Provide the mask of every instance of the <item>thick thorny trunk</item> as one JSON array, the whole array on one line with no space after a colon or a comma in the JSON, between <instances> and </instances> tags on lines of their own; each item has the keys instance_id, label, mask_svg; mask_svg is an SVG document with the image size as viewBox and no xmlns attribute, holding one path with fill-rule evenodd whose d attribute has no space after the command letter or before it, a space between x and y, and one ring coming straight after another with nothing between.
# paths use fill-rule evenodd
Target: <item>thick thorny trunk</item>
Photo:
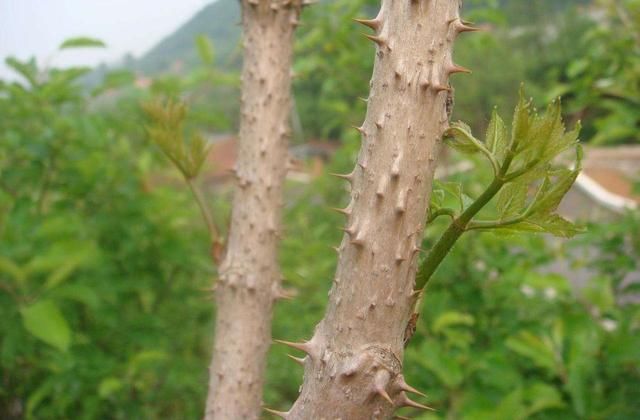
<instances>
[{"instance_id":1,"label":"thick thorny trunk","mask_svg":"<svg viewBox=\"0 0 640 420\"><path fill-rule=\"evenodd\" d=\"M290 411L281 415L289 419L368 419L389 418L401 406L418 406L405 393L415 391L405 383L402 375L403 341L417 296L414 290L415 274L435 166L443 132L447 128L451 94L448 78L451 74L465 70L452 63L452 45L458 33L469 30L459 18L460 0L383 0L380 13L374 20L360 22L376 31L369 37L376 45L376 57L365 122L360 129L363 141L355 170L344 177L352 184L350 203L344 211L348 219L339 252L339 261L325 318L318 325L312 338L308 342L291 345L306 352L304 382L301 394Z\"/></svg>"},{"instance_id":2,"label":"thick thorny trunk","mask_svg":"<svg viewBox=\"0 0 640 420\"><path fill-rule=\"evenodd\" d=\"M289 124L293 35L301 7L301 0L242 0L243 31L245 48L242 78L242 97L238 160L236 166L237 187L234 198L230 229L226 254L219 269L220 274L215 290L217 309L215 337L205 419L256 419L260 416L262 391L266 354L271 342L271 323L273 302L279 296L280 276L277 260L277 246L281 215L282 191L286 170Z\"/></svg>"}]
</instances>

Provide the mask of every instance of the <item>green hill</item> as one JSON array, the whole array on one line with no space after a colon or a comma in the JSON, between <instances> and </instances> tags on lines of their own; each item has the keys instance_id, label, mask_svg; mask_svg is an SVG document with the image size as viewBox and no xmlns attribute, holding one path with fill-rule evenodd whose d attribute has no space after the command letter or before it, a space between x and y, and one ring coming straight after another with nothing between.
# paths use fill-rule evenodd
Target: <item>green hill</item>
<instances>
[{"instance_id":1,"label":"green hill","mask_svg":"<svg viewBox=\"0 0 640 420\"><path fill-rule=\"evenodd\" d=\"M240 20L240 9L238 0L218 0L208 5L195 15L186 23L173 33L166 37L139 59L135 62L135 69L152 75L169 69L173 63L179 60L183 61L187 66L198 59L195 43L196 37L201 34L208 36L213 41L216 57L216 64L223 67L234 67L239 63L241 57L239 43L241 28L238 24Z\"/></svg>"}]
</instances>

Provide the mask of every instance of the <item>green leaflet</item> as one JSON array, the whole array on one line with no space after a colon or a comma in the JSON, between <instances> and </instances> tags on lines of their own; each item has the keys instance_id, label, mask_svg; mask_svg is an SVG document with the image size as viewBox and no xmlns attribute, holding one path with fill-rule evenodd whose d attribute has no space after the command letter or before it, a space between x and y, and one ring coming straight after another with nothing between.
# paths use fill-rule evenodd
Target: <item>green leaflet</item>
<instances>
[{"instance_id":1,"label":"green leaflet","mask_svg":"<svg viewBox=\"0 0 640 420\"><path fill-rule=\"evenodd\" d=\"M530 102L525 100L524 86L520 88L519 95L519 101L515 109L513 118L512 129L512 138L509 146L516 151L520 148L520 144L525 140L528 134L530 125Z\"/></svg>"},{"instance_id":2,"label":"green leaflet","mask_svg":"<svg viewBox=\"0 0 640 420\"><path fill-rule=\"evenodd\" d=\"M491 119L487 128L486 139L487 148L493 155L503 157L508 140L508 134L504 122L497 112L497 109L494 108Z\"/></svg>"},{"instance_id":3,"label":"green leaflet","mask_svg":"<svg viewBox=\"0 0 640 420\"><path fill-rule=\"evenodd\" d=\"M470 154L475 153L481 150L479 146L481 142L473 137L470 127L464 123L459 121L452 124L450 128L447 131L447 143L455 149L463 153Z\"/></svg>"},{"instance_id":4,"label":"green leaflet","mask_svg":"<svg viewBox=\"0 0 640 420\"><path fill-rule=\"evenodd\" d=\"M560 100L554 101L541 116L531 110L531 101L525 99L524 89L520 88L519 101L514 112L510 139L504 122L494 109L483 143L474 137L469 126L462 122L455 123L447 130L448 144L464 154L482 153L488 158L494 172L494 179L476 200L465 199L461 185L453 183L435 183L436 192L431 203L429 222L444 214L453 218L449 226L421 264L417 272L415 289L419 290L423 288L461 235L468 230L488 230L505 233L525 232L548 233L561 237L569 238L583 230L556 213L558 206L577 178L581 169L582 149L578 143L579 123L571 132L566 132L562 119ZM554 161L559 154L571 147L576 147L576 163L571 167L554 167ZM491 202L495 203L497 214L496 220L476 220L477 215ZM447 193L456 199L461 213L443 207Z\"/></svg>"},{"instance_id":5,"label":"green leaflet","mask_svg":"<svg viewBox=\"0 0 640 420\"><path fill-rule=\"evenodd\" d=\"M561 217L561 216L555 214L544 217L533 217L521 222L505 226L497 226L495 229L506 232L514 233L519 232L542 233L549 233L555 236L569 238L577 234L584 232L584 229Z\"/></svg>"},{"instance_id":6,"label":"green leaflet","mask_svg":"<svg viewBox=\"0 0 640 420\"><path fill-rule=\"evenodd\" d=\"M517 216L526 206L526 202L528 190L528 184L521 182L513 182L502 188L499 194L498 192L496 205L500 215L500 220L505 220L509 218Z\"/></svg>"},{"instance_id":7,"label":"green leaflet","mask_svg":"<svg viewBox=\"0 0 640 420\"><path fill-rule=\"evenodd\" d=\"M169 101L168 103L150 102L143 105L144 110L152 124L146 128L150 138L161 150L166 157L174 164L187 180L195 178L200 171L209 151L209 145L201 135L195 134L186 140L183 133L184 120L187 112L186 105Z\"/></svg>"},{"instance_id":8,"label":"green leaflet","mask_svg":"<svg viewBox=\"0 0 640 420\"><path fill-rule=\"evenodd\" d=\"M20 311L25 329L37 338L62 351L67 351L71 342L71 330L66 320L57 305L51 301L47 300L41 300L33 304L25 307Z\"/></svg>"}]
</instances>

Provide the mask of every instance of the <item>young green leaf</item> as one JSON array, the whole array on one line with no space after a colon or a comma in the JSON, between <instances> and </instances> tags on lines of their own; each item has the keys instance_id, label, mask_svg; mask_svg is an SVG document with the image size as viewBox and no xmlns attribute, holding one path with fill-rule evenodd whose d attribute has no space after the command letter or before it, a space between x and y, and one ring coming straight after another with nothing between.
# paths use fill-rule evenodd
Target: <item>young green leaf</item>
<instances>
[{"instance_id":1,"label":"young green leaf","mask_svg":"<svg viewBox=\"0 0 640 420\"><path fill-rule=\"evenodd\" d=\"M497 157L504 154L508 140L508 134L503 120L498 114L496 109L494 108L491 119L488 126L486 136L486 142L488 150Z\"/></svg>"},{"instance_id":2,"label":"young green leaf","mask_svg":"<svg viewBox=\"0 0 640 420\"><path fill-rule=\"evenodd\" d=\"M480 146L481 142L473 137L469 126L462 122L459 121L452 124L445 134L447 137L447 143L455 149L465 154L471 154L479 152L481 150Z\"/></svg>"},{"instance_id":3,"label":"young green leaf","mask_svg":"<svg viewBox=\"0 0 640 420\"><path fill-rule=\"evenodd\" d=\"M519 94L519 101L515 109L512 125L512 137L510 146L513 150L518 151L522 142L526 139L531 124L530 115L530 101L525 101L525 96L524 87L521 87Z\"/></svg>"},{"instance_id":4,"label":"young green leaf","mask_svg":"<svg viewBox=\"0 0 640 420\"><path fill-rule=\"evenodd\" d=\"M208 154L209 146L203 137L195 133L189 140L185 140L183 132L184 119L186 118L186 106L182 103L168 102L164 104L157 102L143 103L143 109L153 124L146 128L150 138L173 163L187 180L195 178L198 174Z\"/></svg>"},{"instance_id":5,"label":"young green leaf","mask_svg":"<svg viewBox=\"0 0 640 420\"><path fill-rule=\"evenodd\" d=\"M485 144L476 139L467 125L461 122L455 123L446 133L452 146L464 153L482 152L489 159L494 171L494 179L474 202L465 202L461 185L453 189L445 184L436 185L441 189L447 190L460 201L461 213L457 214L450 210L447 214L454 219L419 267L416 279L416 290L422 290L439 265L462 234L469 230L492 230L496 232L544 232L563 237L571 237L583 230L559 215L556 211L562 199L574 183L581 169L582 152L578 144L579 123L573 131L566 133L562 120L559 100L551 104L544 115L539 116L531 112L531 102L525 99L525 89L521 88L511 127L511 138L508 142L504 124L495 110L488 127ZM572 146L576 146L577 158L573 169L553 169L552 162L559 153ZM476 215L494 199L498 212L498 220L489 221L475 220ZM532 191L537 191L530 200L528 194ZM438 216L434 216L429 218L429 223Z\"/></svg>"},{"instance_id":6,"label":"young green leaf","mask_svg":"<svg viewBox=\"0 0 640 420\"><path fill-rule=\"evenodd\" d=\"M62 351L67 351L71 342L71 330L67 322L62 313L56 304L49 300L41 300L31 305L23 308L20 311L25 329L37 338Z\"/></svg>"},{"instance_id":7,"label":"young green leaf","mask_svg":"<svg viewBox=\"0 0 640 420\"><path fill-rule=\"evenodd\" d=\"M70 38L64 41L59 47L60 50L68 49L73 48L105 48L106 44L102 41L98 39L87 37L73 37L75 38Z\"/></svg>"},{"instance_id":8,"label":"young green leaf","mask_svg":"<svg viewBox=\"0 0 640 420\"><path fill-rule=\"evenodd\" d=\"M496 200L496 206L502 221L519 215L526 208L526 204L528 189L528 184L525 182L513 182L502 188L498 194Z\"/></svg>"}]
</instances>

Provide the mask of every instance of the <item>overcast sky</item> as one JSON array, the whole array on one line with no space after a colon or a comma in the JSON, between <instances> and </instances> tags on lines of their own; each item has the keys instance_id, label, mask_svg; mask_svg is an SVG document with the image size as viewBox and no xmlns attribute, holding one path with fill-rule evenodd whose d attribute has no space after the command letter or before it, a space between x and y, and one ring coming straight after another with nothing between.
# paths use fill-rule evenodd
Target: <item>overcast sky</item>
<instances>
[{"instance_id":1,"label":"overcast sky","mask_svg":"<svg viewBox=\"0 0 640 420\"><path fill-rule=\"evenodd\" d=\"M4 64L4 60L9 54L24 59L34 55L40 63L46 60L51 60L58 66L73 64L94 65L102 61L111 62L120 58L128 51L137 56L146 51L161 39L179 27L202 8L214 0L0 0L0 78L6 78L11 73ZM63 40L77 36L88 36L101 39L108 45L106 49L88 49L68 50L51 57Z\"/></svg>"}]
</instances>

